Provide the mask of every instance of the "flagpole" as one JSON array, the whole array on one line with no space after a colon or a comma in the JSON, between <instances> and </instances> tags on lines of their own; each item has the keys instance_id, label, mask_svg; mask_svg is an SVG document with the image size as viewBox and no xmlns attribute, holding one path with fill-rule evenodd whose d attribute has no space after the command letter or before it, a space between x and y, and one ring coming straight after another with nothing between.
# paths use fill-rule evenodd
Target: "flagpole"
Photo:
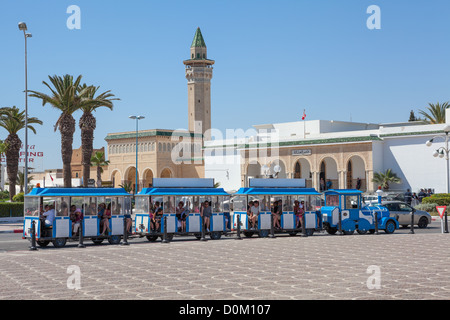
<instances>
[{"instance_id":1,"label":"flagpole","mask_svg":"<svg viewBox=\"0 0 450 320\"><path fill-rule=\"evenodd\" d=\"M306 131L305 126L306 128L306 121L305 123L306 117L306 113L304 108L303 118L302 116L304 123L303 122L304 132L304 139L306 139Z\"/></svg>"}]
</instances>

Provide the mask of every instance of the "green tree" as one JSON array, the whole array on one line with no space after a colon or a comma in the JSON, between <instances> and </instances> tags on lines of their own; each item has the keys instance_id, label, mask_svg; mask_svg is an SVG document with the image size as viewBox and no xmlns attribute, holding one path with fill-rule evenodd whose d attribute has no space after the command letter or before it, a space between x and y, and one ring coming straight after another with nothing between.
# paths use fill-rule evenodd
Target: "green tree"
<instances>
[{"instance_id":1,"label":"green tree","mask_svg":"<svg viewBox=\"0 0 450 320\"><path fill-rule=\"evenodd\" d=\"M105 160L103 152L96 152L91 158L91 166L96 166L97 168L97 187L101 187L102 183L101 174L103 171L103 170L102 166L106 166L109 165L110 162L106 160Z\"/></svg>"},{"instance_id":2,"label":"green tree","mask_svg":"<svg viewBox=\"0 0 450 320\"><path fill-rule=\"evenodd\" d=\"M385 190L389 189L391 183L399 184L401 183L401 179L394 173L393 173L391 169L388 169L384 172L378 172L374 173L374 177L371 182L375 182Z\"/></svg>"},{"instance_id":3,"label":"green tree","mask_svg":"<svg viewBox=\"0 0 450 320\"><path fill-rule=\"evenodd\" d=\"M21 171L18 171L17 182L20 187L20 193L22 193L24 192L25 178L25 173ZM28 175L28 182L34 179L34 176L32 176ZM30 190L32 189L32 185L30 184L28 184L28 190Z\"/></svg>"},{"instance_id":4,"label":"green tree","mask_svg":"<svg viewBox=\"0 0 450 320\"><path fill-rule=\"evenodd\" d=\"M7 144L4 141L0 140L0 155L1 155L5 156L7 148ZM1 176L3 173L1 169L1 164L0 167L0 182L1 180ZM0 184L0 190L3 191L3 189Z\"/></svg>"},{"instance_id":5,"label":"green tree","mask_svg":"<svg viewBox=\"0 0 450 320\"><path fill-rule=\"evenodd\" d=\"M434 104L429 103L429 107L426 107L427 111L421 110L419 110L419 113L424 116L426 121L427 121L431 124L436 124L445 123L445 110L450 106L448 101L441 104L438 102Z\"/></svg>"},{"instance_id":6,"label":"green tree","mask_svg":"<svg viewBox=\"0 0 450 320\"><path fill-rule=\"evenodd\" d=\"M63 166L63 171L64 187L71 188L71 167L73 138L76 123L73 117L73 113L80 109L87 100L81 98L85 93L86 88L79 91L82 76L80 75L74 80L73 76L67 74L62 77L56 75L49 76L50 84L44 81L43 84L51 91L50 95L36 91L28 90L31 92L30 97L35 97L42 100L43 107L48 103L54 108L62 112L54 127L55 131L59 129L61 136L61 151Z\"/></svg>"},{"instance_id":7,"label":"green tree","mask_svg":"<svg viewBox=\"0 0 450 320\"><path fill-rule=\"evenodd\" d=\"M0 127L4 128L8 133L8 135L4 142L6 145L6 149L5 153L6 157L7 173L9 184L9 189L10 199L11 201L16 193L16 187L18 172L20 150L22 143L18 135L19 131L25 128L25 110L21 111L17 107L13 106L14 107L0 108ZM35 135L36 131L33 124L37 124L42 125L42 121L35 117L28 117L28 127Z\"/></svg>"},{"instance_id":8,"label":"green tree","mask_svg":"<svg viewBox=\"0 0 450 320\"><path fill-rule=\"evenodd\" d=\"M117 98L112 98L115 96L109 91L107 91L95 96L100 87L91 86L89 87L85 84L78 88L78 92L84 92L84 95L80 97L84 102L81 107L83 114L79 121L79 126L81 130L82 168L83 166L83 186L88 187L88 181L90 178L90 173L91 159L93 152L94 131L96 128L96 119L93 114L96 109L101 107L105 107L111 110L113 109L113 100L121 100Z\"/></svg>"}]
</instances>

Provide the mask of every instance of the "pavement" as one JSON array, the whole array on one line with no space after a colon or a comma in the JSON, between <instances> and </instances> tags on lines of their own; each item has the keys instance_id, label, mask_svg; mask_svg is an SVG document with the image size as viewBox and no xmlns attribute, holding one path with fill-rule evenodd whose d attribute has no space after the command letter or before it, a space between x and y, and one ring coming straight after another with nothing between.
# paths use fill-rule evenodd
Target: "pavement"
<instances>
[{"instance_id":1,"label":"pavement","mask_svg":"<svg viewBox=\"0 0 450 320\"><path fill-rule=\"evenodd\" d=\"M23 218L21 217L14 217L12 218L0 218L0 234L5 233L23 233ZM440 218L435 216L432 216L432 221L436 221L440 220Z\"/></svg>"},{"instance_id":2,"label":"pavement","mask_svg":"<svg viewBox=\"0 0 450 320\"><path fill-rule=\"evenodd\" d=\"M178 300L184 303L193 300L403 300L450 300L450 235L437 233L427 234L388 234L376 235L332 236L321 234L305 238L301 237L279 236L275 238L254 238L238 240L231 238L204 241L190 240L175 240L167 244L159 242L150 243L144 239L131 239L129 246L103 244L98 246L86 242L86 248L78 248L75 242L58 249L51 246L33 251L23 250L0 253L0 300Z\"/></svg>"},{"instance_id":3,"label":"pavement","mask_svg":"<svg viewBox=\"0 0 450 320\"><path fill-rule=\"evenodd\" d=\"M23 217L14 217L12 218L0 218L0 233L23 233Z\"/></svg>"}]
</instances>

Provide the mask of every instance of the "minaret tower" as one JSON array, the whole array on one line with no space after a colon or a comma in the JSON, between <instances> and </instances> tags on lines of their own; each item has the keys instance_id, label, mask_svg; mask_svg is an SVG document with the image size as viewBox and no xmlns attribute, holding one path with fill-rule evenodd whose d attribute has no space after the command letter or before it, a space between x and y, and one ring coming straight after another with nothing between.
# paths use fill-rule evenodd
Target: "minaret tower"
<instances>
[{"instance_id":1,"label":"minaret tower","mask_svg":"<svg viewBox=\"0 0 450 320\"><path fill-rule=\"evenodd\" d=\"M213 65L216 61L207 59L207 48L201 32L200 28L197 28L190 50L191 58L182 62L186 65L186 77L188 81L188 107L189 131L197 133L202 133L204 136L204 140L210 140L211 118L211 89L210 84L213 73Z\"/></svg>"}]
</instances>

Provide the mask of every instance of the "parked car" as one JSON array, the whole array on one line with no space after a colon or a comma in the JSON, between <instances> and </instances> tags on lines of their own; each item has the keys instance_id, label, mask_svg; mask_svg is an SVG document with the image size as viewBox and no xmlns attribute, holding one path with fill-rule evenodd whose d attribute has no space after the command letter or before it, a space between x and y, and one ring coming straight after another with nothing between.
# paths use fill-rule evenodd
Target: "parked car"
<instances>
[{"instance_id":1,"label":"parked car","mask_svg":"<svg viewBox=\"0 0 450 320\"><path fill-rule=\"evenodd\" d=\"M363 201L365 205L377 205L378 203L378 196L376 195L367 195L363 197ZM383 203L387 200L386 196L382 196L382 203Z\"/></svg>"},{"instance_id":2,"label":"parked car","mask_svg":"<svg viewBox=\"0 0 450 320\"><path fill-rule=\"evenodd\" d=\"M395 217L399 223L403 227L408 227L411 223L411 214L413 207L406 203L401 201L383 201L382 205L386 207L389 211L391 217ZM420 210L416 210L414 214L414 224L421 228L426 228L431 222L431 215L424 211Z\"/></svg>"}]
</instances>

